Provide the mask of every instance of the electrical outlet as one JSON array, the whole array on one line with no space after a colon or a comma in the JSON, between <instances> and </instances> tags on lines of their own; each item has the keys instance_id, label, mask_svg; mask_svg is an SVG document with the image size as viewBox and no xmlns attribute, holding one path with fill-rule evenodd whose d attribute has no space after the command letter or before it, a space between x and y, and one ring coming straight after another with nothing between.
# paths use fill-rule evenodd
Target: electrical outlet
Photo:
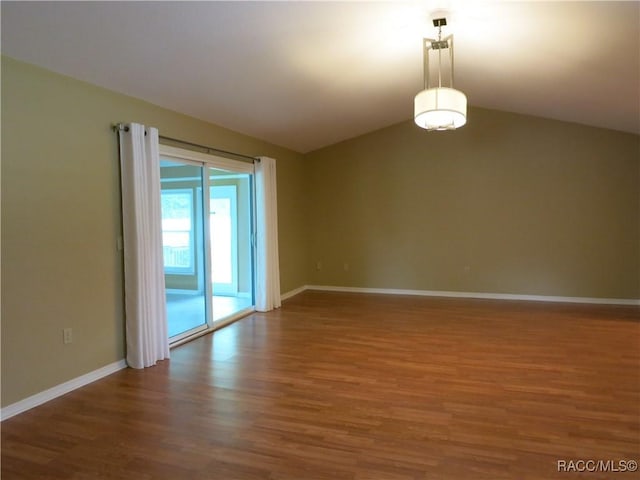
<instances>
[{"instance_id":1,"label":"electrical outlet","mask_svg":"<svg viewBox=\"0 0 640 480\"><path fill-rule=\"evenodd\" d=\"M322 265L321 261L317 261L316 264L316 270L320 271L322 269Z\"/></svg>"},{"instance_id":2,"label":"electrical outlet","mask_svg":"<svg viewBox=\"0 0 640 480\"><path fill-rule=\"evenodd\" d=\"M343 266L344 271L349 271L350 267L348 263L344 263Z\"/></svg>"},{"instance_id":3,"label":"electrical outlet","mask_svg":"<svg viewBox=\"0 0 640 480\"><path fill-rule=\"evenodd\" d=\"M66 328L64 329L63 330L63 340L64 344L68 344L72 343L73 339L73 333L71 328Z\"/></svg>"}]
</instances>

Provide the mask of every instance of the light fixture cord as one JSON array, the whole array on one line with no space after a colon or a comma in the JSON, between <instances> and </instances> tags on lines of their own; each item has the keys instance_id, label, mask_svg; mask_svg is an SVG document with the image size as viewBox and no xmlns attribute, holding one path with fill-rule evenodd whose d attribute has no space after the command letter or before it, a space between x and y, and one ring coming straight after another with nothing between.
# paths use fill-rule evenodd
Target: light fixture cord
<instances>
[{"instance_id":1,"label":"light fixture cord","mask_svg":"<svg viewBox=\"0 0 640 480\"><path fill-rule=\"evenodd\" d=\"M439 61L438 70L438 88L442 87L442 73L441 75L442 67L442 57L441 59L442 49L438 47L438 63ZM438 30L438 41L441 46L442 36L442 27L443 26L439 25Z\"/></svg>"},{"instance_id":2,"label":"light fixture cord","mask_svg":"<svg viewBox=\"0 0 640 480\"><path fill-rule=\"evenodd\" d=\"M429 54L428 49L426 46L426 41L427 40L423 39L423 72L424 88L425 90L430 87L429 68Z\"/></svg>"}]
</instances>

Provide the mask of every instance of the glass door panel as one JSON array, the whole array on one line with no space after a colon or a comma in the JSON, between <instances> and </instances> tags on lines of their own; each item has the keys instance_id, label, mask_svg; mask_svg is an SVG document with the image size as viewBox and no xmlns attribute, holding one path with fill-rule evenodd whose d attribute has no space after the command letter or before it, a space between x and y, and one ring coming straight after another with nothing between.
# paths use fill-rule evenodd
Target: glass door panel
<instances>
[{"instance_id":1,"label":"glass door panel","mask_svg":"<svg viewBox=\"0 0 640 480\"><path fill-rule=\"evenodd\" d=\"M238 292L237 213L237 190L236 185L210 185L210 214L211 264L213 283L213 295L221 295L236 296Z\"/></svg>"},{"instance_id":2,"label":"glass door panel","mask_svg":"<svg viewBox=\"0 0 640 480\"><path fill-rule=\"evenodd\" d=\"M169 338L175 341L207 328L207 298L202 235L204 230L202 193L203 189L202 167L173 160L161 158L160 169L161 173L161 200L162 234Z\"/></svg>"},{"instance_id":3,"label":"glass door panel","mask_svg":"<svg viewBox=\"0 0 640 480\"><path fill-rule=\"evenodd\" d=\"M254 306L253 282L252 213L252 190L251 175L247 173L240 173L208 167L209 197L209 225L212 290L212 313L214 322L221 321Z\"/></svg>"}]
</instances>

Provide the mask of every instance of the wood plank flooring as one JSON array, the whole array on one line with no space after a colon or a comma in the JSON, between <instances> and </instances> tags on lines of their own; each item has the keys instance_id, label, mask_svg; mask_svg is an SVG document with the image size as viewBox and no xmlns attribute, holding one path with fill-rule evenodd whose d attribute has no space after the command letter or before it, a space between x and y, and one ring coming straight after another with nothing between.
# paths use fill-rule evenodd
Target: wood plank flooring
<instances>
[{"instance_id":1,"label":"wood plank flooring","mask_svg":"<svg viewBox=\"0 0 640 480\"><path fill-rule=\"evenodd\" d=\"M173 350L171 360L144 371L124 370L2 423L2 480L67 479L319 480L508 479L639 478L639 472L558 473L557 460L640 460L640 308L305 292L287 301L279 311L248 316L232 325Z\"/></svg>"}]
</instances>

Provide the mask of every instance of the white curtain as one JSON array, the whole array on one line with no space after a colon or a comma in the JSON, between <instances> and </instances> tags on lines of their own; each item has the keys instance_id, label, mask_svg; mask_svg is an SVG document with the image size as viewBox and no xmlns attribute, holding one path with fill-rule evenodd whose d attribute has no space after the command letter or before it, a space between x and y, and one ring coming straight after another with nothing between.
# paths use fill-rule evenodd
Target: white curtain
<instances>
[{"instance_id":1,"label":"white curtain","mask_svg":"<svg viewBox=\"0 0 640 480\"><path fill-rule=\"evenodd\" d=\"M274 159L262 156L255 164L256 200L256 311L268 311L281 306L278 243L277 195L276 180L276 163Z\"/></svg>"},{"instance_id":2,"label":"white curtain","mask_svg":"<svg viewBox=\"0 0 640 480\"><path fill-rule=\"evenodd\" d=\"M132 122L119 131L123 222L126 332L127 362L130 367L141 368L155 365L157 361L169 358L169 350L163 259L160 196L160 174L158 129L146 127Z\"/></svg>"}]
</instances>

